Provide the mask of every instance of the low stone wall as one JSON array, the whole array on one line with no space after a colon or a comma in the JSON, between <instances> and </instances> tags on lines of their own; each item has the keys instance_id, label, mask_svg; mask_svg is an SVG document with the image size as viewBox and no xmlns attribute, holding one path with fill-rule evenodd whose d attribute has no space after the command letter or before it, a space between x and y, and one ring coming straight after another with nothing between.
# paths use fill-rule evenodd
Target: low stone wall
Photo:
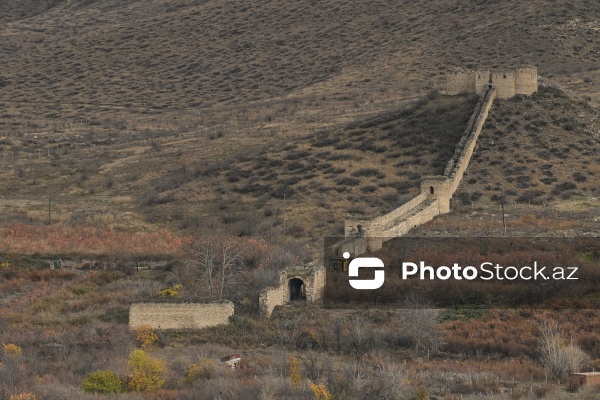
<instances>
[{"instance_id":1,"label":"low stone wall","mask_svg":"<svg viewBox=\"0 0 600 400\"><path fill-rule=\"evenodd\" d=\"M437 200L431 201L420 210L409 216L404 220L393 227L383 232L382 236L387 238L392 237L397 237L402 236L409 232L413 228L430 221L437 216L440 215L440 208ZM370 250L378 250L372 248Z\"/></svg>"},{"instance_id":2,"label":"low stone wall","mask_svg":"<svg viewBox=\"0 0 600 400\"><path fill-rule=\"evenodd\" d=\"M345 236L349 237L354 235L352 234L357 232L357 226L361 225L363 229L371 236L376 236L384 230L386 226L403 215L409 213L416 208L427 199L427 193L421 193L409 201L388 213L384 215L370 219L349 219L344 221L345 225Z\"/></svg>"},{"instance_id":3,"label":"low stone wall","mask_svg":"<svg viewBox=\"0 0 600 400\"><path fill-rule=\"evenodd\" d=\"M314 270L311 277L312 281L307 285L306 294L308 302L316 302L322 300L324 296L325 281L326 277L326 272L324 268L319 268Z\"/></svg>"},{"instance_id":4,"label":"low stone wall","mask_svg":"<svg viewBox=\"0 0 600 400\"><path fill-rule=\"evenodd\" d=\"M329 253L333 256L342 256L344 252L348 252L354 257L364 253L367 251L367 237L362 236L360 237L348 237L334 244L329 247Z\"/></svg>"},{"instance_id":5,"label":"low stone wall","mask_svg":"<svg viewBox=\"0 0 600 400\"><path fill-rule=\"evenodd\" d=\"M229 317L234 314L234 306L232 302L228 301L217 303L135 303L131 304L129 314L129 326L133 329L143 326L148 326L158 330L171 329L199 329L229 323Z\"/></svg>"}]
</instances>

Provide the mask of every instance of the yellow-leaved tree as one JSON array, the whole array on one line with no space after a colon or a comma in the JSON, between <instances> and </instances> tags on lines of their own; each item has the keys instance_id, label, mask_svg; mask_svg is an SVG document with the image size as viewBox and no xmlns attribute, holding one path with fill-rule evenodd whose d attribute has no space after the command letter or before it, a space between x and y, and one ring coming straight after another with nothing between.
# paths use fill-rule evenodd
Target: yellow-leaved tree
<instances>
[{"instance_id":1,"label":"yellow-leaved tree","mask_svg":"<svg viewBox=\"0 0 600 400\"><path fill-rule=\"evenodd\" d=\"M290 379L292 383L293 386L299 386L301 382L302 378L302 377L299 371L300 371L300 360L296 357L291 355L288 359L288 364L290 371Z\"/></svg>"},{"instance_id":2,"label":"yellow-leaved tree","mask_svg":"<svg viewBox=\"0 0 600 400\"><path fill-rule=\"evenodd\" d=\"M128 364L128 390L139 392L155 390L160 388L164 385L165 381L164 377L166 368L163 360L158 359L148 356L143 349L134 349L130 354Z\"/></svg>"},{"instance_id":3,"label":"yellow-leaved tree","mask_svg":"<svg viewBox=\"0 0 600 400\"><path fill-rule=\"evenodd\" d=\"M135 339L139 344L142 349L147 350L152 347L153 344L158 340L158 336L153 328L149 326L141 326L135 329Z\"/></svg>"},{"instance_id":4,"label":"yellow-leaved tree","mask_svg":"<svg viewBox=\"0 0 600 400\"><path fill-rule=\"evenodd\" d=\"M320 383L321 384L310 383L310 388L315 396L315 400L332 400L333 398L332 394L329 391L325 385L326 384Z\"/></svg>"}]
</instances>

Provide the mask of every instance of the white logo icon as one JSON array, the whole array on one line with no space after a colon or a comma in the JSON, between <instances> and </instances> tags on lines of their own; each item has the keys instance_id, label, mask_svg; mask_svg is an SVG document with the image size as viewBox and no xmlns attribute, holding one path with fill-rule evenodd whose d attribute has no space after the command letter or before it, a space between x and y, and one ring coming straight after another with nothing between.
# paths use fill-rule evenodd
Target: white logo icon
<instances>
[{"instance_id":1,"label":"white logo icon","mask_svg":"<svg viewBox=\"0 0 600 400\"><path fill-rule=\"evenodd\" d=\"M378 269L374 271L374 279L350 279L349 282L354 289L365 290L373 290L378 289L383 285L385 278L385 273L383 269ZM384 268L384 264L381 259L373 257L360 257L352 260L348 267L348 271L349 277L359 277L359 268ZM342 255L347 259L350 257L350 253L346 252Z\"/></svg>"}]
</instances>

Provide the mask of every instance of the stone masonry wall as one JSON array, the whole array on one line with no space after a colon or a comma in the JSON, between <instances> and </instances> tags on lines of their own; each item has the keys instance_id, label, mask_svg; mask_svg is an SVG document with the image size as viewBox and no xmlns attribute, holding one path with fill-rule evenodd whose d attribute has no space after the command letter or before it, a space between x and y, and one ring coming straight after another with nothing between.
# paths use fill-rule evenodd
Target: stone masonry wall
<instances>
[{"instance_id":1,"label":"stone masonry wall","mask_svg":"<svg viewBox=\"0 0 600 400\"><path fill-rule=\"evenodd\" d=\"M422 193L409 201L388 213L381 216L370 219L348 219L344 221L345 229L345 236L350 237L359 230L357 228L360 224L365 232L378 232L383 231L384 227L402 215L414 209L427 199L427 194Z\"/></svg>"},{"instance_id":2,"label":"stone masonry wall","mask_svg":"<svg viewBox=\"0 0 600 400\"><path fill-rule=\"evenodd\" d=\"M234 314L234 307L233 303L229 301L218 303L208 303L204 304L196 303L135 303L131 304L129 314L129 325L132 329L144 326L149 326L155 329L199 329L229 323L229 317Z\"/></svg>"},{"instance_id":3,"label":"stone masonry wall","mask_svg":"<svg viewBox=\"0 0 600 400\"><path fill-rule=\"evenodd\" d=\"M259 296L259 308L261 313L265 315L270 316L276 306L280 306L286 303L286 296L288 292L287 283L286 281L285 283L278 286L265 289L262 290Z\"/></svg>"},{"instance_id":4,"label":"stone masonry wall","mask_svg":"<svg viewBox=\"0 0 600 400\"><path fill-rule=\"evenodd\" d=\"M447 77L447 88L446 90L448 95L455 95L463 93L470 93L475 92L475 73L472 71L467 71L460 68L454 68L448 72Z\"/></svg>"},{"instance_id":5,"label":"stone masonry wall","mask_svg":"<svg viewBox=\"0 0 600 400\"><path fill-rule=\"evenodd\" d=\"M402 236L409 232L413 228L430 221L440 214L439 205L436 199L427 205L421 210L389 229L383 232L383 237L397 237Z\"/></svg>"},{"instance_id":6,"label":"stone masonry wall","mask_svg":"<svg viewBox=\"0 0 600 400\"><path fill-rule=\"evenodd\" d=\"M457 189L468 166L479 136L491 108L496 97L496 88L487 89L478 103L474 112L469 121L466 129L453 156L447 165L445 170L444 175L450 179L450 198Z\"/></svg>"},{"instance_id":7,"label":"stone masonry wall","mask_svg":"<svg viewBox=\"0 0 600 400\"><path fill-rule=\"evenodd\" d=\"M502 99L507 99L517 94L524 95L530 95L536 92L538 87L538 82L537 69L532 66L524 66L513 70L492 71L486 70L469 71L458 68L454 68L448 71L447 76L446 94L453 95L464 93L474 93L481 95L486 87L493 86L497 89L497 98Z\"/></svg>"},{"instance_id":8,"label":"stone masonry wall","mask_svg":"<svg viewBox=\"0 0 600 400\"><path fill-rule=\"evenodd\" d=\"M507 99L512 97L516 94L515 87L516 83L515 78L515 71L493 71L492 74L492 79L493 85L496 89L496 95L498 99Z\"/></svg>"},{"instance_id":9,"label":"stone masonry wall","mask_svg":"<svg viewBox=\"0 0 600 400\"><path fill-rule=\"evenodd\" d=\"M312 283L308 286L306 292L307 297L307 301L312 302L316 302L322 300L324 296L324 292L325 284L326 273L324 268L319 268L314 270L312 278Z\"/></svg>"},{"instance_id":10,"label":"stone masonry wall","mask_svg":"<svg viewBox=\"0 0 600 400\"><path fill-rule=\"evenodd\" d=\"M485 89L489 87L491 76L491 75L490 71L484 70L479 70L475 72L475 93L480 96L482 95Z\"/></svg>"},{"instance_id":11,"label":"stone masonry wall","mask_svg":"<svg viewBox=\"0 0 600 400\"><path fill-rule=\"evenodd\" d=\"M300 279L304 284L304 288L307 302L316 302L321 300L324 294L325 280L325 276L326 272L324 268L311 265L288 267L279 273L279 283L276 287L272 287L261 290L259 297L259 310L265 315L270 316L275 307L286 304L290 299L290 293L289 282L293 279Z\"/></svg>"},{"instance_id":12,"label":"stone masonry wall","mask_svg":"<svg viewBox=\"0 0 600 400\"><path fill-rule=\"evenodd\" d=\"M457 189L469 164L479 136L492 105L497 96L498 90L495 85L483 84L490 75L485 71L478 71L479 75L474 75L473 83L478 82L482 91L481 96L469 121L462 137L457 146L453 157L449 160L443 175L424 177L421 182L420 189L421 193L410 201L386 214L372 219L349 219L345 221L345 234L347 239L333 246L341 248L348 247L355 245L354 240L360 240L360 244L367 244L367 250L375 251L382 247L384 240L376 238L396 237L404 235L413 228L432 220L436 216L450 211L450 200ZM462 83L466 75L460 70L452 72L453 76L458 76L460 82L453 87L453 91L462 90ZM514 75L507 74L505 79L512 78L514 88ZM359 231L359 225L363 228ZM510 89L504 88L505 92Z\"/></svg>"},{"instance_id":13,"label":"stone masonry wall","mask_svg":"<svg viewBox=\"0 0 600 400\"><path fill-rule=\"evenodd\" d=\"M530 95L536 92L538 88L538 83L537 68L528 66L530 67L524 67L518 68L515 72L515 93L523 95Z\"/></svg>"},{"instance_id":14,"label":"stone masonry wall","mask_svg":"<svg viewBox=\"0 0 600 400\"><path fill-rule=\"evenodd\" d=\"M344 252L348 252L354 257L364 253L367 251L367 239L364 235L359 237L348 237L330 246L329 249L330 254L334 256L341 256Z\"/></svg>"}]
</instances>

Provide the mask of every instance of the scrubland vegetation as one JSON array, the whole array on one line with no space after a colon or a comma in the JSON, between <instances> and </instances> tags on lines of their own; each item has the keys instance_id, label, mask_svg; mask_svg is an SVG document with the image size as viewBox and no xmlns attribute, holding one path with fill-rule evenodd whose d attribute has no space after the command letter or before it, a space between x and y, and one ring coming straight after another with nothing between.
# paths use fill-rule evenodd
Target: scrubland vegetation
<instances>
[{"instance_id":1,"label":"scrubland vegetation","mask_svg":"<svg viewBox=\"0 0 600 400\"><path fill-rule=\"evenodd\" d=\"M2 254L0 289L0 395L8 399L26 396L39 399L96 398L92 393L102 393L103 398L309 399L424 399L432 396L441 399L477 398L554 399L570 398L565 389L569 372L600 367L600 314L595 310L510 310L464 307L440 310L432 309L425 299L407 298L399 303L400 309L378 310L333 310L300 302L277 310L269 319L257 313L258 290L272 284L280 267L301 263L304 251L296 245L271 244L255 239L230 236L219 230L218 234L194 238L184 250L169 255L167 264L147 270L135 268L148 260L139 255L105 257L105 262L86 270L48 269L45 255ZM236 314L227 325L193 331L156 331L145 327L132 332L128 327L128 303L135 301L207 301L229 297L236 303ZM243 357L239 369L230 369L216 359L237 352ZM588 388L576 398L594 398Z\"/></svg>"},{"instance_id":2,"label":"scrubland vegetation","mask_svg":"<svg viewBox=\"0 0 600 400\"><path fill-rule=\"evenodd\" d=\"M258 314L258 291L275 283L281 268L322 259L322 236L339 235L347 215L367 217L392 210L416 194L421 177L442 172L471 115L475 96L443 96L445 71L452 66L498 69L528 63L537 66L544 84L535 95L494 102L471 163L452 204L452 212L410 232L421 236L598 236L600 172L598 115L600 60L597 47L598 1L557 2L422 0L416 2L244 1L149 0L144 2L103 0L9 0L0 2L0 356L0 400L125 399L314 399L321 400L598 399L597 387L568 393L567 377L572 371L600 369L600 313L595 309L494 309L476 304L437 310L425 299L397 295L397 305L386 309L325 309L318 304L297 303L276 309L270 319ZM129 330L129 303L139 301L212 301L232 299L237 312L228 325L192 331ZM240 369L225 367L218 358L241 353ZM49 269L49 261L60 259L64 269ZM574 93L557 88L556 81Z\"/></svg>"}]
</instances>

